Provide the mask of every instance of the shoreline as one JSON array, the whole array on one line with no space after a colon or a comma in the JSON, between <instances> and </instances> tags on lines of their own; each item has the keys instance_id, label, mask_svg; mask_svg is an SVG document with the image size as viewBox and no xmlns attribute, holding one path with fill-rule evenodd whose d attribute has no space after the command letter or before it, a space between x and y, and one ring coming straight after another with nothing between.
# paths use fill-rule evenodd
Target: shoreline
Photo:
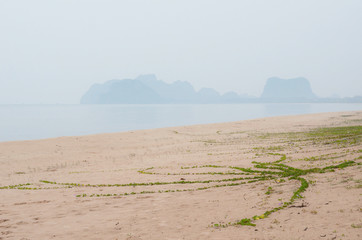
<instances>
[{"instance_id":1,"label":"shoreline","mask_svg":"<svg viewBox=\"0 0 362 240\"><path fill-rule=\"evenodd\" d=\"M360 239L361 218L360 193L361 184L360 167L362 163L362 111L327 113L273 117L224 123L207 124L81 136L63 137L41 140L6 142L0 143L0 193L2 197L0 204L0 237L19 239L126 239L130 240L161 239L290 239L291 232L298 239Z\"/></svg>"},{"instance_id":2,"label":"shoreline","mask_svg":"<svg viewBox=\"0 0 362 240\"><path fill-rule=\"evenodd\" d=\"M33 140L53 138L63 136L75 136L108 133L132 131L143 129L150 129L179 126L185 126L199 124L207 124L229 122L260 118L272 116L289 116L299 114L310 114L326 112L343 112L355 110L362 110L362 104L331 104L327 105L315 104L262 104L254 105L248 104L240 105L231 104L227 105L210 105L148 106L149 105L135 106L114 105L106 106L84 106L80 105L66 106L49 106L1 107L0 112L2 116L0 131L0 142L12 141Z\"/></svg>"},{"instance_id":3,"label":"shoreline","mask_svg":"<svg viewBox=\"0 0 362 240\"><path fill-rule=\"evenodd\" d=\"M16 140L4 141L0 141L0 144L7 143L15 143L37 141L42 141L58 139L64 138L83 137L94 137L102 135L117 134L131 133L141 131L151 131L156 130L169 129L189 127L205 127L208 125L218 125L233 124L242 122L247 121L256 121L261 120L265 121L266 120L275 118L296 117L310 116L314 115L327 114L346 114L362 112L362 109L357 111L347 111L327 112L313 113L305 114L281 115L264 117L260 118L255 118L242 120L230 121L226 122L206 123L194 124L188 125L184 125L165 127L158 127L154 128L142 129L129 130L117 132L106 132L90 134L80 135L70 135L51 137L47 138L34 139Z\"/></svg>"}]
</instances>

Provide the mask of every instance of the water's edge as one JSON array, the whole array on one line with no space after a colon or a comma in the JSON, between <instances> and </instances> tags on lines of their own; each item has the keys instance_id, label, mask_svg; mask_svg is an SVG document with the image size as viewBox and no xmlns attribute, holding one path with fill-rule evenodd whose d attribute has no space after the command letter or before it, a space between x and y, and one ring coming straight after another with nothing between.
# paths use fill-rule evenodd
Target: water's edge
<instances>
[{"instance_id":1,"label":"water's edge","mask_svg":"<svg viewBox=\"0 0 362 240\"><path fill-rule=\"evenodd\" d=\"M329 112L354 111L362 110L362 103L347 104L343 103L323 104L288 103L268 104L209 104L205 105L201 104L197 105L189 104L181 105L0 105L0 142L9 141L42 139L66 136L75 136L105 133L121 132L137 130L214 123L229 122L277 116L307 114Z\"/></svg>"}]
</instances>

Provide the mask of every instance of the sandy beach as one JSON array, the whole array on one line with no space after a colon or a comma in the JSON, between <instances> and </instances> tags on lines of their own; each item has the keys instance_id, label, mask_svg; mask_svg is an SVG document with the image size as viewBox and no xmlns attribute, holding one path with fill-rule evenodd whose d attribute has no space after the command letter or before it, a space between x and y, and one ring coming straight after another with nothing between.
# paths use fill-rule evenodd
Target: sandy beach
<instances>
[{"instance_id":1,"label":"sandy beach","mask_svg":"<svg viewBox=\"0 0 362 240\"><path fill-rule=\"evenodd\" d=\"M356 112L328 113L294 116L285 116L218 124L200 125L74 137L63 137L43 140L7 142L0 143L0 239L175 239L362 239L362 176L361 172L362 154L362 111Z\"/></svg>"}]
</instances>

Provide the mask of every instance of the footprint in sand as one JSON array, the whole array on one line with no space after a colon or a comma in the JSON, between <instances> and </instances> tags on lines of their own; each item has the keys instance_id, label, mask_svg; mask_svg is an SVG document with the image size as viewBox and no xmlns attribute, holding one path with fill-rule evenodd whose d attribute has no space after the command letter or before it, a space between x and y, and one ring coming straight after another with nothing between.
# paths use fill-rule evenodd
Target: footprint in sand
<instances>
[{"instance_id":1,"label":"footprint in sand","mask_svg":"<svg viewBox=\"0 0 362 240\"><path fill-rule=\"evenodd\" d=\"M9 221L9 219L0 219L0 224L5 222Z\"/></svg>"}]
</instances>

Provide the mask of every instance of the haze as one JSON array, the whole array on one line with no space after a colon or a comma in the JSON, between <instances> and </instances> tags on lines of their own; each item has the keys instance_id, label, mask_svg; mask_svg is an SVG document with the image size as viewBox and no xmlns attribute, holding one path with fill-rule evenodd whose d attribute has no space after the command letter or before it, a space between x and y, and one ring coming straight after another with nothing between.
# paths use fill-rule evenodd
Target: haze
<instances>
[{"instance_id":1,"label":"haze","mask_svg":"<svg viewBox=\"0 0 362 240\"><path fill-rule=\"evenodd\" d=\"M281 0L225 0L221 1L203 0L164 1L158 0L116 0L112 1L70 0L36 1L0 0L0 104L79 103L80 98L93 83L100 83L112 79L134 78L142 74L154 73L160 79L166 82L180 80L189 82L198 89L205 87L214 88L222 93L230 90L260 96L267 78L275 76L283 78L305 77L310 81L314 92L321 97L337 94L343 97L348 96L362 95L362 0L305 0L301 1Z\"/></svg>"}]
</instances>

